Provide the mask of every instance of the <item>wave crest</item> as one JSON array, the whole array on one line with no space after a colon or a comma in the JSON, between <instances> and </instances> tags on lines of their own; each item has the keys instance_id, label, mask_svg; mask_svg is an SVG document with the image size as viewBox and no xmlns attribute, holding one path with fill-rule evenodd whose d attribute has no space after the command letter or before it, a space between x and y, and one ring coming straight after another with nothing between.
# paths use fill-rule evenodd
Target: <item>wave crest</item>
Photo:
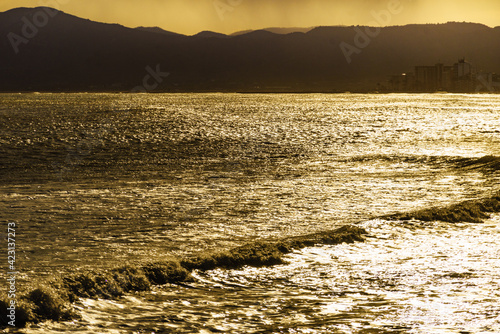
<instances>
[{"instance_id":1,"label":"wave crest","mask_svg":"<svg viewBox=\"0 0 500 334\"><path fill-rule=\"evenodd\" d=\"M463 168L474 169L483 169L487 170L496 171L500 170L500 157L488 155L480 158L464 159L459 163L459 167Z\"/></svg>"},{"instance_id":2,"label":"wave crest","mask_svg":"<svg viewBox=\"0 0 500 334\"><path fill-rule=\"evenodd\" d=\"M239 268L246 265L253 266L266 266L284 263L283 256L297 249L318 244L330 244L351 243L364 240L363 235L368 233L363 229L353 226L345 226L338 229L299 237L294 237L277 240L259 241L251 243L226 251L202 255L194 258L181 260L172 260L150 263L141 267L129 265L103 271L88 271L75 273L50 282L43 286L33 290L22 293L16 309L16 325L23 327L29 322L35 323L46 320L60 321L78 317L70 305L80 298L115 298L131 291L147 291L154 285L160 285L170 283L180 283L192 281L191 270L206 270L218 268ZM0 294L0 322L1 326L7 326L7 294Z\"/></svg>"},{"instance_id":3,"label":"wave crest","mask_svg":"<svg viewBox=\"0 0 500 334\"><path fill-rule=\"evenodd\" d=\"M429 165L449 166L461 169L481 169L491 171L496 171L500 170L500 157L490 155L477 158L468 158L453 156L443 156L395 155L374 154L372 155L364 155L352 157L343 161L356 163L363 162L378 161L392 163L428 164Z\"/></svg>"},{"instance_id":4,"label":"wave crest","mask_svg":"<svg viewBox=\"0 0 500 334\"><path fill-rule=\"evenodd\" d=\"M482 199L466 201L459 203L443 207L435 207L412 211L404 213L399 213L382 217L383 219L398 220L403 220L405 221L414 219L427 222L432 221L440 221L454 223L462 222L479 223L490 217L490 213L496 212L500 212L500 191L490 197Z\"/></svg>"},{"instance_id":5,"label":"wave crest","mask_svg":"<svg viewBox=\"0 0 500 334\"><path fill-rule=\"evenodd\" d=\"M153 285L180 284L194 280L191 274L192 270L209 270L219 268L231 269L246 266L268 266L285 263L283 256L297 249L322 244L334 244L361 242L365 240L366 230L356 226L349 225L330 231L324 231L308 235L284 238L276 240L263 240L250 243L225 251L216 252L185 259L172 259L149 263L142 266L127 265L108 270L76 272L51 281L34 289L20 293L16 307L16 325L23 327L29 322L35 323L47 320L60 321L78 317L71 304L81 298L114 298L119 297L130 291L148 291ZM444 207L429 208L379 217L388 220L408 220L479 223L488 218L490 213L500 212L500 191L487 198L466 201ZM5 292L0 292L0 326L7 326L7 296ZM478 159L482 162L496 161L498 159Z\"/></svg>"}]
</instances>

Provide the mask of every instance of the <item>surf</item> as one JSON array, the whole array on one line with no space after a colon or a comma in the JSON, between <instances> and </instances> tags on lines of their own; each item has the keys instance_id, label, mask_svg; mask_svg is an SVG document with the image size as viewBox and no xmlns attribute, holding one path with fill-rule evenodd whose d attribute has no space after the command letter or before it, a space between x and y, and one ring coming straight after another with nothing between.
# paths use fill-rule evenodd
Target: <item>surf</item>
<instances>
[{"instance_id":1,"label":"surf","mask_svg":"<svg viewBox=\"0 0 500 334\"><path fill-rule=\"evenodd\" d=\"M194 281L193 271L204 271L218 269L238 269L246 266L261 267L285 264L284 256L297 250L318 245L335 245L346 243L364 242L370 235L366 230L355 223L331 230L300 236L255 241L232 249L200 254L192 257L178 259L172 258L146 264L142 266L127 265L100 271L84 271L64 275L25 290L21 294L16 309L16 326L23 327L30 323L39 323L47 320L60 321L78 318L79 314L71 304L82 298L93 298L113 299L119 298L130 292L149 291L154 285L181 284ZM405 222L406 221L439 221L447 223L480 223L496 212L500 212L500 191L480 199L470 200L442 207L434 207L382 216L377 219ZM3 292L0 298L1 319L3 328L7 327L7 297Z\"/></svg>"}]
</instances>

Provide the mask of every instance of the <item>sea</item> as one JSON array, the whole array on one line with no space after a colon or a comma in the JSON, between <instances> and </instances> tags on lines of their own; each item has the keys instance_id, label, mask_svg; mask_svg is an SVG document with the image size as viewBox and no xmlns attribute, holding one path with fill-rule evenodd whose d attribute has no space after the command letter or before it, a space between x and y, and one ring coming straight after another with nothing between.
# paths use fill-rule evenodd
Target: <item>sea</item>
<instances>
[{"instance_id":1,"label":"sea","mask_svg":"<svg viewBox=\"0 0 500 334\"><path fill-rule=\"evenodd\" d=\"M367 333L500 333L500 214L493 214L482 223L418 222L404 223L383 216L484 198L500 191L500 96L485 94L160 94L33 93L27 94L0 94L0 213L2 245L1 286L7 287L7 228L15 225L17 290L37 286L54 278L86 270L105 270L125 264L139 265L155 260L186 257L228 249L258 240L298 236L355 224L368 232L365 242L307 247L286 255L284 264L259 268L194 270L192 282L163 285L111 299L80 299L72 305L79 315L77 319L29 324L25 329L3 328L4 333Z\"/></svg>"}]
</instances>

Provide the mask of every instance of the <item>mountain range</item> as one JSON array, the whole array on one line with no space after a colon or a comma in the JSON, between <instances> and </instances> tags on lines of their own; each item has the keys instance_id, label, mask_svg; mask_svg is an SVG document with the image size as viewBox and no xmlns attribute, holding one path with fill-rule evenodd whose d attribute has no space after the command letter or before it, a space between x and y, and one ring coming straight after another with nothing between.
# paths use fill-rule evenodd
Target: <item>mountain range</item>
<instances>
[{"instance_id":1,"label":"mountain range","mask_svg":"<svg viewBox=\"0 0 500 334\"><path fill-rule=\"evenodd\" d=\"M492 28L481 24L452 22L444 24L409 25L378 28L365 26L300 28L286 29L272 28L227 35L206 31L190 37L154 27L129 28L116 24L98 23L46 7L18 8L0 13L0 91L150 91L187 92L191 91L294 92L373 91L391 75L411 71L417 65L433 65L439 62L450 65L465 57L480 70L500 73L500 27Z\"/></svg>"}]
</instances>

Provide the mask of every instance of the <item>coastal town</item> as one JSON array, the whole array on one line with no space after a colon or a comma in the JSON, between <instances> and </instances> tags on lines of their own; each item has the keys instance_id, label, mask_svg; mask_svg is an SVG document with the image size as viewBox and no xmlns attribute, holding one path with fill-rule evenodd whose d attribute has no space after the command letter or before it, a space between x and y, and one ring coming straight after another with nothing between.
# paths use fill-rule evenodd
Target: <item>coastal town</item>
<instances>
[{"instance_id":1,"label":"coastal town","mask_svg":"<svg viewBox=\"0 0 500 334\"><path fill-rule=\"evenodd\" d=\"M494 73L478 71L474 65L462 58L456 63L450 66L442 63L438 63L432 66L415 66L414 72L404 73L397 75L393 75L390 77L387 89L396 92L438 92L442 91L446 92L463 93L491 93L500 92L500 75Z\"/></svg>"}]
</instances>

